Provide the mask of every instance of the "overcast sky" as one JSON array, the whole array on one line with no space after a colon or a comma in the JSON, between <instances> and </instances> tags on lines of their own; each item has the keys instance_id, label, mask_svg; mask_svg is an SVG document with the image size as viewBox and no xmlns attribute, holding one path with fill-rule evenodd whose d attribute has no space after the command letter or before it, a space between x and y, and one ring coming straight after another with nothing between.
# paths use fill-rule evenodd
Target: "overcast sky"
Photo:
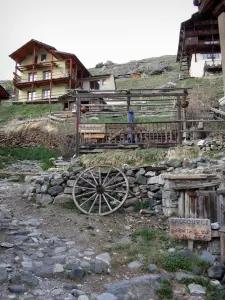
<instances>
[{"instance_id":1,"label":"overcast sky","mask_svg":"<svg viewBox=\"0 0 225 300\"><path fill-rule=\"evenodd\" d=\"M193 5L192 0L82 0L0 0L0 9L1 13L0 22L0 80L8 79L12 79L12 74L14 70L14 62L7 56L33 38L53 46L59 50L76 54L77 56L87 68L93 67L99 62L109 60L118 63L158 56L169 54L176 54L178 42L180 23L185 20L190 18L193 13L198 10Z\"/></svg>"}]
</instances>

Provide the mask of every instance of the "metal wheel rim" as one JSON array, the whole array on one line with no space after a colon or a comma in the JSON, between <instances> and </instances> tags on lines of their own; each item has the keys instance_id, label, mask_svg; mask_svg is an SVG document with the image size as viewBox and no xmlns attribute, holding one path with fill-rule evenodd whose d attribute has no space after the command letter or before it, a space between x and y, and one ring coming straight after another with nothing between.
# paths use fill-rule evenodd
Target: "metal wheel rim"
<instances>
[{"instance_id":1,"label":"metal wheel rim","mask_svg":"<svg viewBox=\"0 0 225 300\"><path fill-rule=\"evenodd\" d=\"M81 173L78 176L73 186L72 197L73 195L73 200L76 206L79 210L85 214L92 215L99 215L103 216L108 215L114 212L120 208L123 205L127 198L129 193L129 183L127 178L123 171L119 169L109 165L101 165L97 166L94 166L86 169ZM114 208L106 212L101 212L100 208L99 208L98 213L94 213L90 211L90 212L82 208L77 198L81 195L76 195L76 188L79 187L78 183L81 178L81 180L83 179L83 175L88 173L95 169L99 169L104 168L109 168L109 170L107 173L106 178L111 172L111 170L116 171L116 176L112 178L107 182L108 181L101 183L104 185L111 187L111 186L112 185L108 186L109 182L113 181L118 175L118 174L123 177L123 181L117 185L120 186L123 182L125 185L125 191L123 191L124 195L121 201L117 200L119 202L117 206ZM97 190L96 183L94 183L95 187L91 188L86 188L93 191L93 195L94 194L100 195L95 191ZM98 196L99 200L100 198L100 203L106 203L104 196ZM97 199L95 195L92 199L88 200L89 201L93 200L94 203L95 201L96 203ZM101 174L101 180L102 178L102 173L99 173L99 181L100 179L100 174ZM106 193L108 194L108 188L107 190L106 188ZM108 199L110 197L107 195ZM88 194L88 191L85 193ZM103 193L104 195L106 196L104 192ZM101 207L101 204L98 206ZM116 190L113 192L117 192ZM118 193L120 193L119 190ZM86 201L85 199L84 202Z\"/></svg>"}]
</instances>

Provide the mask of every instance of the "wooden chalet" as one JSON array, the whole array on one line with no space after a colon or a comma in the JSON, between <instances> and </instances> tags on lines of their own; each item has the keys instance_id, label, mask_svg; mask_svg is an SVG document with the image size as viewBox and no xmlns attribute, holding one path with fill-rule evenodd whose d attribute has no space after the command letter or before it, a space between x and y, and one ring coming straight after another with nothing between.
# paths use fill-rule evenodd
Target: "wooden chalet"
<instances>
[{"instance_id":1,"label":"wooden chalet","mask_svg":"<svg viewBox=\"0 0 225 300\"><path fill-rule=\"evenodd\" d=\"M14 84L14 92L15 100L23 102L36 103L51 103L58 99L59 96L66 93L67 89L83 88L83 78L90 76L89 72L74 54L59 51L54 47L33 39L15 51L10 56L16 63L13 82Z\"/></svg>"},{"instance_id":2,"label":"wooden chalet","mask_svg":"<svg viewBox=\"0 0 225 300\"><path fill-rule=\"evenodd\" d=\"M8 100L10 96L10 95L0 84L0 103L1 101L2 100Z\"/></svg>"},{"instance_id":3,"label":"wooden chalet","mask_svg":"<svg viewBox=\"0 0 225 300\"><path fill-rule=\"evenodd\" d=\"M212 73L222 71L221 58L220 51L221 53L220 44L218 24L218 19L210 14L200 14L197 12L188 20L181 23L177 56L177 61L180 62L180 69L184 75L188 76L199 77L203 76L208 71Z\"/></svg>"},{"instance_id":4,"label":"wooden chalet","mask_svg":"<svg viewBox=\"0 0 225 300\"><path fill-rule=\"evenodd\" d=\"M220 45L222 57L223 76L224 80L224 91L225 89L225 1L223 0L194 0L193 2L195 6L198 6L199 14L201 15L205 15L207 14L218 19L218 25L220 41Z\"/></svg>"}]
</instances>

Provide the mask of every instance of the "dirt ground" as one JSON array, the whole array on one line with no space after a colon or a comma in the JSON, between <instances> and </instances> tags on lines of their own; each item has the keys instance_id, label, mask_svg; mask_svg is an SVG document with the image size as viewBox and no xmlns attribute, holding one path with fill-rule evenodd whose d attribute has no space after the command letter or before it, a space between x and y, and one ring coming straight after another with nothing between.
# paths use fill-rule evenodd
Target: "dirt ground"
<instances>
[{"instance_id":1,"label":"dirt ground","mask_svg":"<svg viewBox=\"0 0 225 300\"><path fill-rule=\"evenodd\" d=\"M76 248L82 250L89 249L93 249L96 254L109 251L112 258L121 254L116 253L111 251L111 247L116 248L117 245L122 245L131 243L131 233L138 228L144 228L148 227L164 229L168 226L166 219L155 217L141 217L138 212L129 213L121 212L117 212L111 215L103 217L95 216L88 216L80 213L74 209L69 209L57 206L53 204L46 207L38 208L33 202L23 199L23 195L29 185L26 183L15 183L3 180L0 180L0 204L3 204L13 211L15 218L21 221L25 219L32 218L41 219L42 221L40 228L42 232L50 233L58 237L65 238L76 243ZM87 290L98 293L103 292L105 283L118 281L131 278L137 275L143 274L143 270L137 271L131 271L126 264L112 266L110 275L95 275L85 277L85 285ZM116 257L117 261L120 258Z\"/></svg>"}]
</instances>

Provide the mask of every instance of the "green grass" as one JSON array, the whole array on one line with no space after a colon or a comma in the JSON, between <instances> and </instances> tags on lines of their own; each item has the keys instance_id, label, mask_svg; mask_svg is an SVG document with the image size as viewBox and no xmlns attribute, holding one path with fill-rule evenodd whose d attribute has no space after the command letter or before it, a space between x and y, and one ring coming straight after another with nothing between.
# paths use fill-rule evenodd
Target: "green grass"
<instances>
[{"instance_id":1,"label":"green grass","mask_svg":"<svg viewBox=\"0 0 225 300\"><path fill-rule=\"evenodd\" d=\"M47 114L51 111L52 112L61 110L61 105L59 104L40 104L32 105L24 104L18 105L6 104L2 103L0 106L0 123L5 123L9 121L14 118L24 119L29 118L41 117Z\"/></svg>"},{"instance_id":2,"label":"green grass","mask_svg":"<svg viewBox=\"0 0 225 300\"><path fill-rule=\"evenodd\" d=\"M56 158L61 155L58 151L45 148L42 146L38 146L40 147L22 148L18 147L1 147L0 150L0 168L3 169L6 165L15 161L21 160L34 160L42 162L42 166L45 170L51 167L52 165L52 161L51 163L50 158Z\"/></svg>"},{"instance_id":3,"label":"green grass","mask_svg":"<svg viewBox=\"0 0 225 300\"><path fill-rule=\"evenodd\" d=\"M164 280L162 283L161 288L156 291L156 295L157 295L159 300L172 300L173 298L173 287L170 281L168 280Z\"/></svg>"},{"instance_id":4,"label":"green grass","mask_svg":"<svg viewBox=\"0 0 225 300\"><path fill-rule=\"evenodd\" d=\"M82 164L87 167L97 165L99 164L104 165L104 164L109 165L120 167L124 164L127 164L132 166L137 164L139 165L156 163L162 161L165 157L167 153L168 149L153 148L148 149L125 150L114 150L106 151L102 153L82 155L80 158Z\"/></svg>"}]
</instances>

